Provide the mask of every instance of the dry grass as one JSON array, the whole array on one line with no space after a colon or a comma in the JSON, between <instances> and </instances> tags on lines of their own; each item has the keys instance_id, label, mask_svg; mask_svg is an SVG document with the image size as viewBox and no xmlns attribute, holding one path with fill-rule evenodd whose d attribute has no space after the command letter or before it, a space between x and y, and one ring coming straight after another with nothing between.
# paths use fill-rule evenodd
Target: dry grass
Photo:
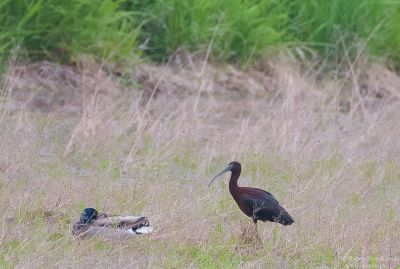
<instances>
[{"instance_id":1,"label":"dry grass","mask_svg":"<svg viewBox=\"0 0 400 269\"><path fill-rule=\"evenodd\" d=\"M393 268L400 263L400 142L398 138L400 101L399 96L400 78L380 65L363 71L360 63L352 64L342 76L323 76L312 68L308 69L288 60L279 60L268 63L257 71L240 71L233 68L198 64L188 61L183 65L156 67L142 64L118 77L110 76L99 66L85 58L80 66L72 68L46 63L24 66L11 63L3 81L0 104L0 267L72 267L231 268L314 268L322 265L331 268L375 268L379 266ZM296 223L289 227L268 223L258 226L265 243L259 247L243 239L248 219L239 210L228 192L226 178L208 190L207 183L211 176L233 159L242 162L243 170L240 184L260 187L272 192L294 217ZM102 211L125 214L131 213L147 215L156 231L153 235L122 242L110 242L97 239L77 240L70 233L70 227L85 206L93 206Z\"/></svg>"}]
</instances>

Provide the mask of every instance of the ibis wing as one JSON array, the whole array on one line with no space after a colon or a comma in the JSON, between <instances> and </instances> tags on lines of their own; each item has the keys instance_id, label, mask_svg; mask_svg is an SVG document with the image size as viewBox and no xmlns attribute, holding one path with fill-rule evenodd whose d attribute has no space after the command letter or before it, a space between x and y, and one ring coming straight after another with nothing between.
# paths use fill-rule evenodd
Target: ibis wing
<instances>
[{"instance_id":1,"label":"ibis wing","mask_svg":"<svg viewBox=\"0 0 400 269\"><path fill-rule=\"evenodd\" d=\"M293 219L279 203L271 193L258 189L254 189L249 192L243 192L243 198L248 208L251 207L253 215L253 220L269 221L274 222L278 222L285 225L289 225L293 223Z\"/></svg>"},{"instance_id":2,"label":"ibis wing","mask_svg":"<svg viewBox=\"0 0 400 269\"><path fill-rule=\"evenodd\" d=\"M248 193L243 193L242 197L245 201L247 208L251 209L254 219L254 217L259 219L262 220L260 217L264 215L272 215L279 214L279 204L276 200L272 195L257 193L259 195L256 195Z\"/></svg>"}]
</instances>

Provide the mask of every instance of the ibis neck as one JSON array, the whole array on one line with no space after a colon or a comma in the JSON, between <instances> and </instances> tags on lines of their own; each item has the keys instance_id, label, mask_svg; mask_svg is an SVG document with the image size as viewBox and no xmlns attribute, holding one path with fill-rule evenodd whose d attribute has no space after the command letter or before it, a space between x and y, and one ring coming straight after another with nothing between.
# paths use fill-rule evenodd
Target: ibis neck
<instances>
[{"instance_id":1,"label":"ibis neck","mask_svg":"<svg viewBox=\"0 0 400 269\"><path fill-rule=\"evenodd\" d=\"M234 195L238 189L239 188L238 184L238 180L240 175L240 171L236 171L232 172L229 183L229 189L231 194Z\"/></svg>"}]
</instances>

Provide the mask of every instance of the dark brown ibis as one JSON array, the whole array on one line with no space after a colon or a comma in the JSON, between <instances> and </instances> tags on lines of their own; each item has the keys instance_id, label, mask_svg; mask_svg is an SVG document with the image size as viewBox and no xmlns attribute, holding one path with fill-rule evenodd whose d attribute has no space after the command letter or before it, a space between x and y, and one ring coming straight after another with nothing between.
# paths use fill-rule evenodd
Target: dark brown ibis
<instances>
[{"instance_id":1,"label":"dark brown ibis","mask_svg":"<svg viewBox=\"0 0 400 269\"><path fill-rule=\"evenodd\" d=\"M232 196L242 211L249 217L251 217L255 225L255 231L257 235L257 221L259 220L264 222L268 221L273 222L277 222L284 225L290 225L295 222L290 215L279 203L272 194L261 189L248 187L238 187L238 180L241 173L241 164L233 160L225 169L219 173L209 182L209 187L215 179L221 176L225 173L231 171L231 175L229 183L229 189Z\"/></svg>"}]
</instances>

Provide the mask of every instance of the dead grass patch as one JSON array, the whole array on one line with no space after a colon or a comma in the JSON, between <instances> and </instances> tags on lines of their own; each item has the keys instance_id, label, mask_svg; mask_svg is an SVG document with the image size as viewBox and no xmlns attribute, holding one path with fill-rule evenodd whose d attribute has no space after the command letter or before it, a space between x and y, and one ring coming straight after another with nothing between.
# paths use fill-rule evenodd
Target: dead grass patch
<instances>
[{"instance_id":1,"label":"dead grass patch","mask_svg":"<svg viewBox=\"0 0 400 269\"><path fill-rule=\"evenodd\" d=\"M155 67L150 65L142 65L119 76L109 75L102 66L88 60L75 68L45 63L26 66L13 66L3 79L0 107L0 153L0 243L0 265L12 267L42 266L161 267L260 267L291 268L364 266L382 256L391 258L390 268L397 264L393 257L400 257L399 207L400 143L398 139L400 102L397 97L398 76L382 67L372 66L366 74L371 88L383 89L384 95L356 93L361 81L358 77L322 79L311 71L287 62L270 62L267 70L237 70L232 67L193 64ZM255 186L271 191L294 216L295 224L288 228L269 223L259 225L260 233L268 239L258 251L241 241L241 223L251 220L241 214L231 197L223 179L210 190L207 186L209 176L233 159L243 162L243 174L239 184ZM70 233L70 226L84 206L92 206L104 211L119 214L142 214L148 216L156 232L149 237L122 243L97 240L74 240ZM46 100L46 110L33 101L42 92ZM367 257L361 264L348 257ZM44 212L57 212L51 216L43 218ZM388 265L387 261L379 261L379 265ZM377 79L381 73L388 79Z\"/></svg>"}]
</instances>

